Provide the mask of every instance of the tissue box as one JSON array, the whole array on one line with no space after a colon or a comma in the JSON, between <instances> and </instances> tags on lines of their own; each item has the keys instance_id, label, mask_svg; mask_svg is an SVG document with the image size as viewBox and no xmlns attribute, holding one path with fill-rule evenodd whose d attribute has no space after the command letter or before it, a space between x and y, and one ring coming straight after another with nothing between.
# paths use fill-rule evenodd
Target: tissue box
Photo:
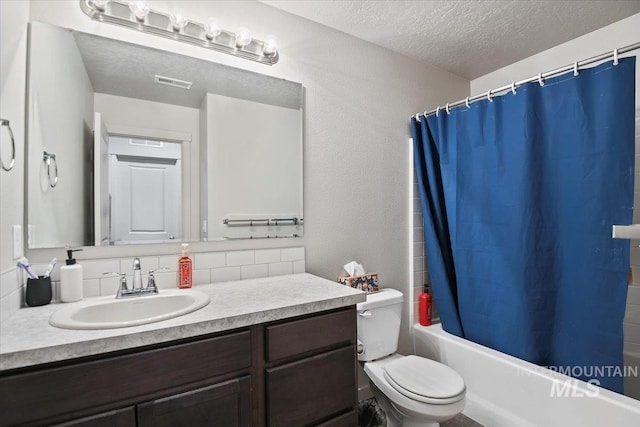
<instances>
[{"instance_id":1,"label":"tissue box","mask_svg":"<svg viewBox=\"0 0 640 427\"><path fill-rule=\"evenodd\" d=\"M367 293L374 293L378 291L378 273L368 273L364 275L350 277L348 276L339 276L337 280L341 284L361 290Z\"/></svg>"}]
</instances>

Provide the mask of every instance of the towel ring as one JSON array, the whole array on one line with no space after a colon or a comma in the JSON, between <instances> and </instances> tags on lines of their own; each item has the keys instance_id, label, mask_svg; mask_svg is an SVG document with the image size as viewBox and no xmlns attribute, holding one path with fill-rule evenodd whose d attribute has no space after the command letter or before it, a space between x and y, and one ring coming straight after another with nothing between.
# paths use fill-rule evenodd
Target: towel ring
<instances>
[{"instance_id":1,"label":"towel ring","mask_svg":"<svg viewBox=\"0 0 640 427\"><path fill-rule=\"evenodd\" d=\"M53 188L57 185L58 179L58 167L55 154L48 153L45 151L43 155L43 161L45 162L47 169L47 173L50 187ZM51 167L53 163L54 169L53 179L52 180Z\"/></svg>"},{"instance_id":2,"label":"towel ring","mask_svg":"<svg viewBox=\"0 0 640 427\"><path fill-rule=\"evenodd\" d=\"M6 127L9 133L10 138L11 142L11 148L12 150L11 159L7 167L2 160L1 155L0 156L0 167L6 171L10 171L14 167L15 163L15 156L16 152L15 147L15 141L13 133L10 124L9 120L4 119L0 119L0 127Z\"/></svg>"}]
</instances>

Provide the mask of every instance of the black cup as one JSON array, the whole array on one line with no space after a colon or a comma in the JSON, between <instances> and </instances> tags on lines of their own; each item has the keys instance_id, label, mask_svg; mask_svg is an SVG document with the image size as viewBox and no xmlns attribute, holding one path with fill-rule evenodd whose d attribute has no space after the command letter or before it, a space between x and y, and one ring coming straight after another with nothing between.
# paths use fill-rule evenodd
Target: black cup
<instances>
[{"instance_id":1,"label":"black cup","mask_svg":"<svg viewBox=\"0 0 640 427\"><path fill-rule=\"evenodd\" d=\"M27 278L26 297L26 304L33 307L45 305L50 303L52 299L52 289L50 277L43 277L41 276L37 279Z\"/></svg>"}]
</instances>

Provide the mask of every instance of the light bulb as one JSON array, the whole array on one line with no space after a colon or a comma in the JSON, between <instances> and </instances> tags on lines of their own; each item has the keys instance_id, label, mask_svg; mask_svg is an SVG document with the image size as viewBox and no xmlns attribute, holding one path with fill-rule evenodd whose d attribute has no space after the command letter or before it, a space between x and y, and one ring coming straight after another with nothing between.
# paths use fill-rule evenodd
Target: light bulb
<instances>
[{"instance_id":1,"label":"light bulb","mask_svg":"<svg viewBox=\"0 0 640 427\"><path fill-rule=\"evenodd\" d=\"M249 31L246 27L240 27L236 32L236 36L235 41L237 48L241 48L250 44L252 40L252 37Z\"/></svg>"},{"instance_id":2,"label":"light bulb","mask_svg":"<svg viewBox=\"0 0 640 427\"><path fill-rule=\"evenodd\" d=\"M267 35L263 44L263 54L267 56L272 56L276 54L278 41L276 37L273 35Z\"/></svg>"},{"instance_id":3,"label":"light bulb","mask_svg":"<svg viewBox=\"0 0 640 427\"><path fill-rule=\"evenodd\" d=\"M106 8L106 4L108 3L108 0L90 0L90 4L97 10L103 12L104 12Z\"/></svg>"},{"instance_id":4,"label":"light bulb","mask_svg":"<svg viewBox=\"0 0 640 427\"><path fill-rule=\"evenodd\" d=\"M184 16L181 10L176 8L170 16L170 18L173 30L177 32L181 31L186 25L187 25L188 21Z\"/></svg>"},{"instance_id":5,"label":"light bulb","mask_svg":"<svg viewBox=\"0 0 640 427\"><path fill-rule=\"evenodd\" d=\"M142 1L134 1L129 4L129 7L131 11L135 16L138 21L144 21L149 11L149 7Z\"/></svg>"},{"instance_id":6,"label":"light bulb","mask_svg":"<svg viewBox=\"0 0 640 427\"><path fill-rule=\"evenodd\" d=\"M205 37L210 40L214 39L215 38L219 35L221 34L222 30L215 19L213 18L208 18L205 25L204 26L205 33Z\"/></svg>"}]
</instances>

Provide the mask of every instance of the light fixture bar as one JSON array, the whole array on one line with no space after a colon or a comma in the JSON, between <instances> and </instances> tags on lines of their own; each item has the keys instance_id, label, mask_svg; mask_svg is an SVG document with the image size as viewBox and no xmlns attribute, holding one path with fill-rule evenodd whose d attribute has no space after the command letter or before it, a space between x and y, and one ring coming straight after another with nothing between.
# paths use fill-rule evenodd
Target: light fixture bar
<instances>
[{"instance_id":1,"label":"light fixture bar","mask_svg":"<svg viewBox=\"0 0 640 427\"><path fill-rule=\"evenodd\" d=\"M94 20L118 25L144 32L210 49L268 65L275 65L279 59L278 51L261 40L251 39L249 43L245 45L237 42L237 34L233 32L222 30L215 37L211 37L211 31L203 24L190 19L182 26L176 26L172 14L146 8L143 2L137 1L132 2L120 0L80 0L80 7L85 14Z\"/></svg>"}]
</instances>

